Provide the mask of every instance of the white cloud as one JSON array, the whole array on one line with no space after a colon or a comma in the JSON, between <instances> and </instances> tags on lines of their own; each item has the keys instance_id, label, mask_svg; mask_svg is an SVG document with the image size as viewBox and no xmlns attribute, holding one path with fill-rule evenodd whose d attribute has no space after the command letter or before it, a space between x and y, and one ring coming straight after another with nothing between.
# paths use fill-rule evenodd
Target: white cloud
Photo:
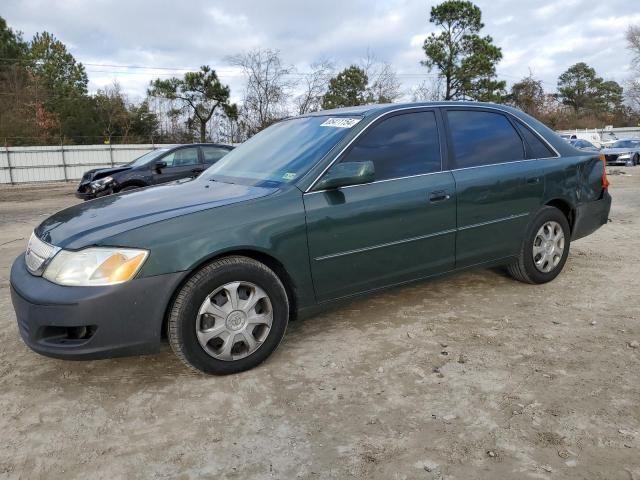
<instances>
[{"instance_id":1,"label":"white cloud","mask_svg":"<svg viewBox=\"0 0 640 480\"><path fill-rule=\"evenodd\" d=\"M407 89L430 74L420 63L424 56L422 45L426 37L435 27L428 22L430 8L437 1L407 0L327 0L316 2L293 0L218 0L213 4L206 0L192 0L188 5L148 0L129 1L97 0L93 2L32 0L4 0L2 14L11 26L24 31L27 39L37 31L49 30L66 43L77 59L87 64L132 65L176 68L172 70L138 69L87 65L91 90L101 88L117 79L127 93L143 96L150 80L157 76L182 75L180 68L195 68L207 63L218 71L223 81L230 84L234 97L241 95L242 79L227 63L226 56L258 47L279 49L284 61L304 71L310 63L321 58L333 59L340 68L360 61L369 49L378 58L394 65ZM551 89L555 87L558 75L575 63L586 60L601 76L622 82L628 76L629 52L625 49L624 32L629 23L640 23L640 12L630 10L630 0L610 0L596 4L579 0L547 0L542 6L538 0L477 0L486 26L482 33L491 35L503 52L503 60L498 66L498 73L511 83L529 74L529 69Z\"/></svg>"}]
</instances>

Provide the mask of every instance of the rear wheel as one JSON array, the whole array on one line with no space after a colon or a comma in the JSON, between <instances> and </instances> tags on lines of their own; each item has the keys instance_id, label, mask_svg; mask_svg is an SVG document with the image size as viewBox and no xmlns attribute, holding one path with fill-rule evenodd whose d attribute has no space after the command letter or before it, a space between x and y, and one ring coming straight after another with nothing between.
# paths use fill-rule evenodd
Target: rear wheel
<instances>
[{"instance_id":1,"label":"rear wheel","mask_svg":"<svg viewBox=\"0 0 640 480\"><path fill-rule=\"evenodd\" d=\"M277 348L285 333L289 316L289 304L285 288L275 273L263 264L247 257L233 256L215 261L204 267L192 276L179 292L169 314L168 327L169 342L176 355L190 367L209 374L230 374L250 369L263 361Z\"/></svg>"},{"instance_id":2,"label":"rear wheel","mask_svg":"<svg viewBox=\"0 0 640 480\"><path fill-rule=\"evenodd\" d=\"M566 216L559 210L553 207L544 207L538 213L530 225L525 236L518 259L508 266L509 273L517 280L528 283L539 284L551 281L560 273L567 259L570 245L570 227Z\"/></svg>"}]
</instances>

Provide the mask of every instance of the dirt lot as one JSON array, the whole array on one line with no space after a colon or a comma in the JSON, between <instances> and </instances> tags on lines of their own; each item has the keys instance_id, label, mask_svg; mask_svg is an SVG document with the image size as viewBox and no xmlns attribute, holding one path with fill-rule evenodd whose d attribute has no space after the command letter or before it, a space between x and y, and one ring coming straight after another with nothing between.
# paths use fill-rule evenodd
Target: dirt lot
<instances>
[{"instance_id":1,"label":"dirt lot","mask_svg":"<svg viewBox=\"0 0 640 480\"><path fill-rule=\"evenodd\" d=\"M640 166L611 177L614 200L611 223L593 235L574 244L564 273L551 284L536 287L515 282L499 271L479 271L393 290L292 325L282 345L265 365L243 374L218 379L189 373L166 347L154 356L87 362L66 362L44 358L30 351L20 340L10 300L8 280L10 263L22 250L33 227L51 212L75 203L70 185L51 188L0 187L0 478L102 478L343 479L497 479L510 478L640 479L640 348L632 348L640 338Z\"/></svg>"}]
</instances>

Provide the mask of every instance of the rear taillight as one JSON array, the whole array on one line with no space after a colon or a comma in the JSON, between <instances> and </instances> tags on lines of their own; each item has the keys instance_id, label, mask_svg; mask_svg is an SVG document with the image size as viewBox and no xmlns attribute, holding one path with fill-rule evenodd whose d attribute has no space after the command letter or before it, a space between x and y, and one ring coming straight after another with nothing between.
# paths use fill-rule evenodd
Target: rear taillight
<instances>
[{"instance_id":1,"label":"rear taillight","mask_svg":"<svg viewBox=\"0 0 640 480\"><path fill-rule=\"evenodd\" d=\"M606 190L607 188L608 190L609 183L607 175L606 166L606 158L604 154L600 152L599 157L599 158L602 162L603 169L602 176L602 188Z\"/></svg>"}]
</instances>

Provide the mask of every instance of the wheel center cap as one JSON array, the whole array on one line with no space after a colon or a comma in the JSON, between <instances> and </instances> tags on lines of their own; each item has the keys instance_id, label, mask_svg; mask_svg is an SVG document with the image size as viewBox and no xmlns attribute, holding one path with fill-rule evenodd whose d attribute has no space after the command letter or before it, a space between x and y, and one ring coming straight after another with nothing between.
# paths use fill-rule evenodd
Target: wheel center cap
<instances>
[{"instance_id":1,"label":"wheel center cap","mask_svg":"<svg viewBox=\"0 0 640 480\"><path fill-rule=\"evenodd\" d=\"M228 329L235 331L242 329L245 326L247 317L245 313L239 310L235 310L228 315L226 319L226 325Z\"/></svg>"}]
</instances>

